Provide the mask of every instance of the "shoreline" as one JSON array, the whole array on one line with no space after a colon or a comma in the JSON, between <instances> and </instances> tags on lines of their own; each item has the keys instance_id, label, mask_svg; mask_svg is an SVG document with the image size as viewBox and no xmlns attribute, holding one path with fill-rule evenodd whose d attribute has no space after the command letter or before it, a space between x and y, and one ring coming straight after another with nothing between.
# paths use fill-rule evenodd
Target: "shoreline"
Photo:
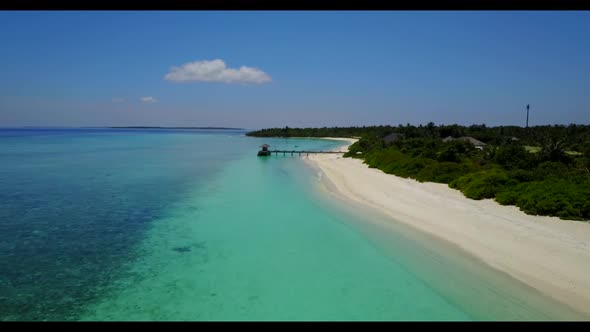
<instances>
[{"instance_id":1,"label":"shoreline","mask_svg":"<svg viewBox=\"0 0 590 332\"><path fill-rule=\"evenodd\" d=\"M329 183L328 192L337 198L376 211L387 217L389 223L402 223L418 231L426 233L455 246L487 265L529 286L543 294L586 315L590 314L590 279L586 277L590 271L590 226L585 223L551 217L527 215L514 206L503 206L490 199L480 201L468 199L459 191L437 183L421 183L412 179L407 179L370 168L359 159L343 158L339 155L313 155L303 159L307 164L319 170ZM347 149L356 139L327 137L322 139L338 140L348 142L338 150Z\"/></svg>"}]
</instances>

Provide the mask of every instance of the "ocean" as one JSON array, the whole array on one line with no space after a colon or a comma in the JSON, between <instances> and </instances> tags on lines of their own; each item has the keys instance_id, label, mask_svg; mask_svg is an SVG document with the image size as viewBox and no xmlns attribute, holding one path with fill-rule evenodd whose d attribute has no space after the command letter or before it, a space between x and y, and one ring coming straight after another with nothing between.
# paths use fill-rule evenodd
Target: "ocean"
<instances>
[{"instance_id":1,"label":"ocean","mask_svg":"<svg viewBox=\"0 0 590 332\"><path fill-rule=\"evenodd\" d=\"M316 171L297 156L256 157L260 145L266 143L277 149L325 150L338 148L343 142L317 139L248 138L239 130L87 129L37 128L33 129L0 129L0 321L75 321L298 320L402 320L406 321L533 320L561 319L564 309L538 293L455 250L400 225L386 229L373 221L384 217L341 202L327 194Z\"/></svg>"}]
</instances>

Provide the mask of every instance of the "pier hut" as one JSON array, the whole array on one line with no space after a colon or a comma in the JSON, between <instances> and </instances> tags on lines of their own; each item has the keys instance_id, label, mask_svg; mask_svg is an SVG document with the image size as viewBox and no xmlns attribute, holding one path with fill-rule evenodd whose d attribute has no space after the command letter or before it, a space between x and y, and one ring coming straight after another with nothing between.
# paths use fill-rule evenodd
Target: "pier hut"
<instances>
[{"instance_id":1,"label":"pier hut","mask_svg":"<svg viewBox=\"0 0 590 332\"><path fill-rule=\"evenodd\" d=\"M271 154L271 153L268 149L270 146L268 144L264 144L260 146L261 150L260 151L259 150L257 155L260 156L270 156Z\"/></svg>"}]
</instances>

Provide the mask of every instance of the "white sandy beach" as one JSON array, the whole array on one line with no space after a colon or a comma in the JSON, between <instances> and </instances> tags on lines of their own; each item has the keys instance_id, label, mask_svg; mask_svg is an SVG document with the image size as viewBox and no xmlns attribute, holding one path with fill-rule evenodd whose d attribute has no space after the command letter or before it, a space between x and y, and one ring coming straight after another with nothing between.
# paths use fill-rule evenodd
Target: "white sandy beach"
<instances>
[{"instance_id":1,"label":"white sandy beach","mask_svg":"<svg viewBox=\"0 0 590 332\"><path fill-rule=\"evenodd\" d=\"M371 169L360 160L334 155L317 154L304 159L313 166L317 167L332 184L333 193L343 200L350 200L378 210L392 218L391 222L401 222L453 244L493 267L582 312L590 313L590 225L583 222L564 220L554 217L529 216L514 206L502 206L490 199L478 201L465 198L461 192L450 188L446 184L423 183L384 173L377 169ZM332 138L347 141L351 144L357 140ZM346 151L348 145L338 150Z\"/></svg>"}]
</instances>

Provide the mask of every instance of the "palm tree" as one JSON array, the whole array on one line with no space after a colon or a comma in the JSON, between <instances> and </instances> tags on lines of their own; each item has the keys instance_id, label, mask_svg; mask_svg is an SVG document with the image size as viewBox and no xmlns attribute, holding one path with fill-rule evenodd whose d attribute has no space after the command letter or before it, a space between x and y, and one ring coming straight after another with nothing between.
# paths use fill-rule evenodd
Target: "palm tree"
<instances>
[{"instance_id":1,"label":"palm tree","mask_svg":"<svg viewBox=\"0 0 590 332\"><path fill-rule=\"evenodd\" d=\"M564 140L557 140L549 139L547 143L543 145L540 151L539 155L541 160L548 161L562 162L567 163L569 162L569 158L565 152Z\"/></svg>"}]
</instances>

